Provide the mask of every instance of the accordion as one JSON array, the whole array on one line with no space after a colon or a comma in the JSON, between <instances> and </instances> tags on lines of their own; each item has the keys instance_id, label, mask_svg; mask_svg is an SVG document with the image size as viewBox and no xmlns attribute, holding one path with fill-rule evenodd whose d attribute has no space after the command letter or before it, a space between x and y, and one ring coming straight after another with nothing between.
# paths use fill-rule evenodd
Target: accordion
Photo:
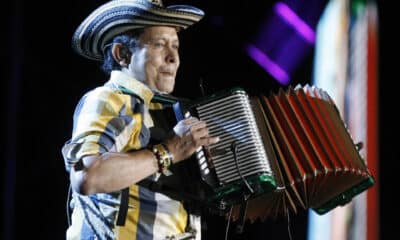
<instances>
[{"instance_id":1,"label":"accordion","mask_svg":"<svg viewBox=\"0 0 400 240\"><path fill-rule=\"evenodd\" d=\"M186 172L185 181L193 187L192 193L206 205L222 210L233 208L233 219L238 218L241 204L246 200L247 208L246 218L253 220L284 215L290 210L296 212L300 209L312 209L319 214L323 214L338 206L348 203L352 198L373 186L374 180L359 152L359 145L355 144L335 104L326 92L318 88L307 85L280 91L268 96L249 96L241 87L214 94L192 102L176 102L173 107L175 116L178 120L194 116L206 122L211 136L217 136L221 139L217 144L199 148L193 156L194 160L184 161L178 164Z\"/></svg>"}]
</instances>

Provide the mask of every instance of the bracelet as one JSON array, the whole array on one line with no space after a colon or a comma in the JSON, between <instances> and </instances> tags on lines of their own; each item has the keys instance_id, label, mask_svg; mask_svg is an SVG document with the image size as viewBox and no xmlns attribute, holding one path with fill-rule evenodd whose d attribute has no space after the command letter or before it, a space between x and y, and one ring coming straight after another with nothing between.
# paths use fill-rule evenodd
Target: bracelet
<instances>
[{"instance_id":1,"label":"bracelet","mask_svg":"<svg viewBox=\"0 0 400 240\"><path fill-rule=\"evenodd\" d=\"M158 166L158 170L160 173L164 173L170 166L172 163L173 156L168 149L164 144L157 144L152 146L152 151L156 157Z\"/></svg>"}]
</instances>

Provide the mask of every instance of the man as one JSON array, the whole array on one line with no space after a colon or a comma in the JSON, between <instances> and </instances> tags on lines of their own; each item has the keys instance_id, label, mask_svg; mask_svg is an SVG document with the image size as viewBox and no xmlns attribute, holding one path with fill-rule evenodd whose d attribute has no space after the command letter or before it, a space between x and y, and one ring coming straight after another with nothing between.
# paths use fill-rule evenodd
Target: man
<instances>
[{"instance_id":1,"label":"man","mask_svg":"<svg viewBox=\"0 0 400 240\"><path fill-rule=\"evenodd\" d=\"M201 19L204 14L201 10L191 6L179 5L164 7L160 1L128 0L115 0L104 4L91 13L77 29L73 37L73 49L79 54L89 59L103 61L103 69L111 75L108 82L84 95L77 106L74 115L74 124L72 137L65 145L62 152L65 160L66 168L70 175L73 197L71 204L73 208L72 222L67 231L67 239L200 239L199 219L187 212L182 203L158 192L154 192L139 183L144 180L157 181L160 175L167 172L170 166L188 158L200 147L216 143L219 138L209 136L206 124L194 118L181 121L171 130L172 134L157 135L157 140L152 131L159 121L153 118L150 113L154 107L161 105L151 103L155 94L167 94L173 91L177 72L180 62L178 51L179 47L178 31L188 27Z\"/></svg>"}]
</instances>

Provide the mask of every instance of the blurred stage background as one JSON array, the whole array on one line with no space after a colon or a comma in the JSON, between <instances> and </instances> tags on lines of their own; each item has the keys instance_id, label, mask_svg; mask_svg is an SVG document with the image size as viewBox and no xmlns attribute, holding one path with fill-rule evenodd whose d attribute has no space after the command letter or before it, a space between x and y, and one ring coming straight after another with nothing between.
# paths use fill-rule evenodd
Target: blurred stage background
<instances>
[{"instance_id":1,"label":"blurred stage background","mask_svg":"<svg viewBox=\"0 0 400 240\"><path fill-rule=\"evenodd\" d=\"M398 103L395 66L388 59L391 52L395 58L394 50L397 43L393 32L398 28L393 9L386 1L348 0L219 1L203 0L164 0L164 4L192 4L206 11L206 17L195 26L181 33L181 65L174 94L183 97L196 98L201 96L200 83L206 94L239 85L252 94L268 93L284 86L300 84L315 84L327 90L335 99L355 138L365 143L363 154L367 156L368 165L377 182L374 187L345 207L336 209L322 218L317 220L308 210L291 216L290 229L293 240L330 239L334 240L351 239L364 240L389 239L397 233L393 219L397 219L395 192L397 188L395 184L400 151L398 146L399 120L396 111ZM17 1L12 2L1 17L6 24L2 36L2 62L1 66L3 135L4 142L1 146L2 162L2 209L1 240L20 239L24 236L43 239L64 239L67 226L66 207L68 180L60 150L65 141L70 137L74 107L82 94L107 80L97 65L75 54L70 47L72 34L81 21L98 5L105 2L92 0L59 2L49 1ZM288 224L286 218L274 221L247 223L241 239L289 239ZM226 222L222 217L206 216L208 223L205 239L225 239Z\"/></svg>"}]
</instances>

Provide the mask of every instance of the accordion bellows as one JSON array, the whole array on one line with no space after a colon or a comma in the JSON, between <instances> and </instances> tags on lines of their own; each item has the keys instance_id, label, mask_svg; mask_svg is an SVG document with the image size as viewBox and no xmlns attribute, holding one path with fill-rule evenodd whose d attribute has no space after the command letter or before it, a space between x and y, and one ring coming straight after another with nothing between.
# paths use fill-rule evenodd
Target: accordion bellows
<instances>
[{"instance_id":1,"label":"accordion bellows","mask_svg":"<svg viewBox=\"0 0 400 240\"><path fill-rule=\"evenodd\" d=\"M309 85L293 87L266 96L248 96L244 89L237 88L204 98L181 109L181 118L193 115L206 122L211 136L220 136L220 142L207 148L199 149L195 154L199 168L201 180L208 188L206 192L206 201L214 206L233 206L232 219L238 219L243 201L247 201L246 219L253 221L257 219L275 218L285 215L290 211L297 213L299 210L311 208L319 214L323 214L340 205L344 205L374 184L374 180L359 152L359 147L353 140L334 102L324 90Z\"/></svg>"},{"instance_id":2,"label":"accordion bellows","mask_svg":"<svg viewBox=\"0 0 400 240\"><path fill-rule=\"evenodd\" d=\"M266 138L270 137L276 155L270 157L270 161L273 166L278 188L273 192L251 199L248 206L247 218L253 220L257 218L275 217L286 214L289 209L296 212L300 209L312 208L319 214L323 214L338 206L348 203L356 195L362 192L374 184L374 180L371 175L364 160L359 153L358 145L353 140L334 102L324 90L306 85L302 87L290 88L285 92L281 90L278 94L253 98L253 107L259 127Z\"/></svg>"}]
</instances>

